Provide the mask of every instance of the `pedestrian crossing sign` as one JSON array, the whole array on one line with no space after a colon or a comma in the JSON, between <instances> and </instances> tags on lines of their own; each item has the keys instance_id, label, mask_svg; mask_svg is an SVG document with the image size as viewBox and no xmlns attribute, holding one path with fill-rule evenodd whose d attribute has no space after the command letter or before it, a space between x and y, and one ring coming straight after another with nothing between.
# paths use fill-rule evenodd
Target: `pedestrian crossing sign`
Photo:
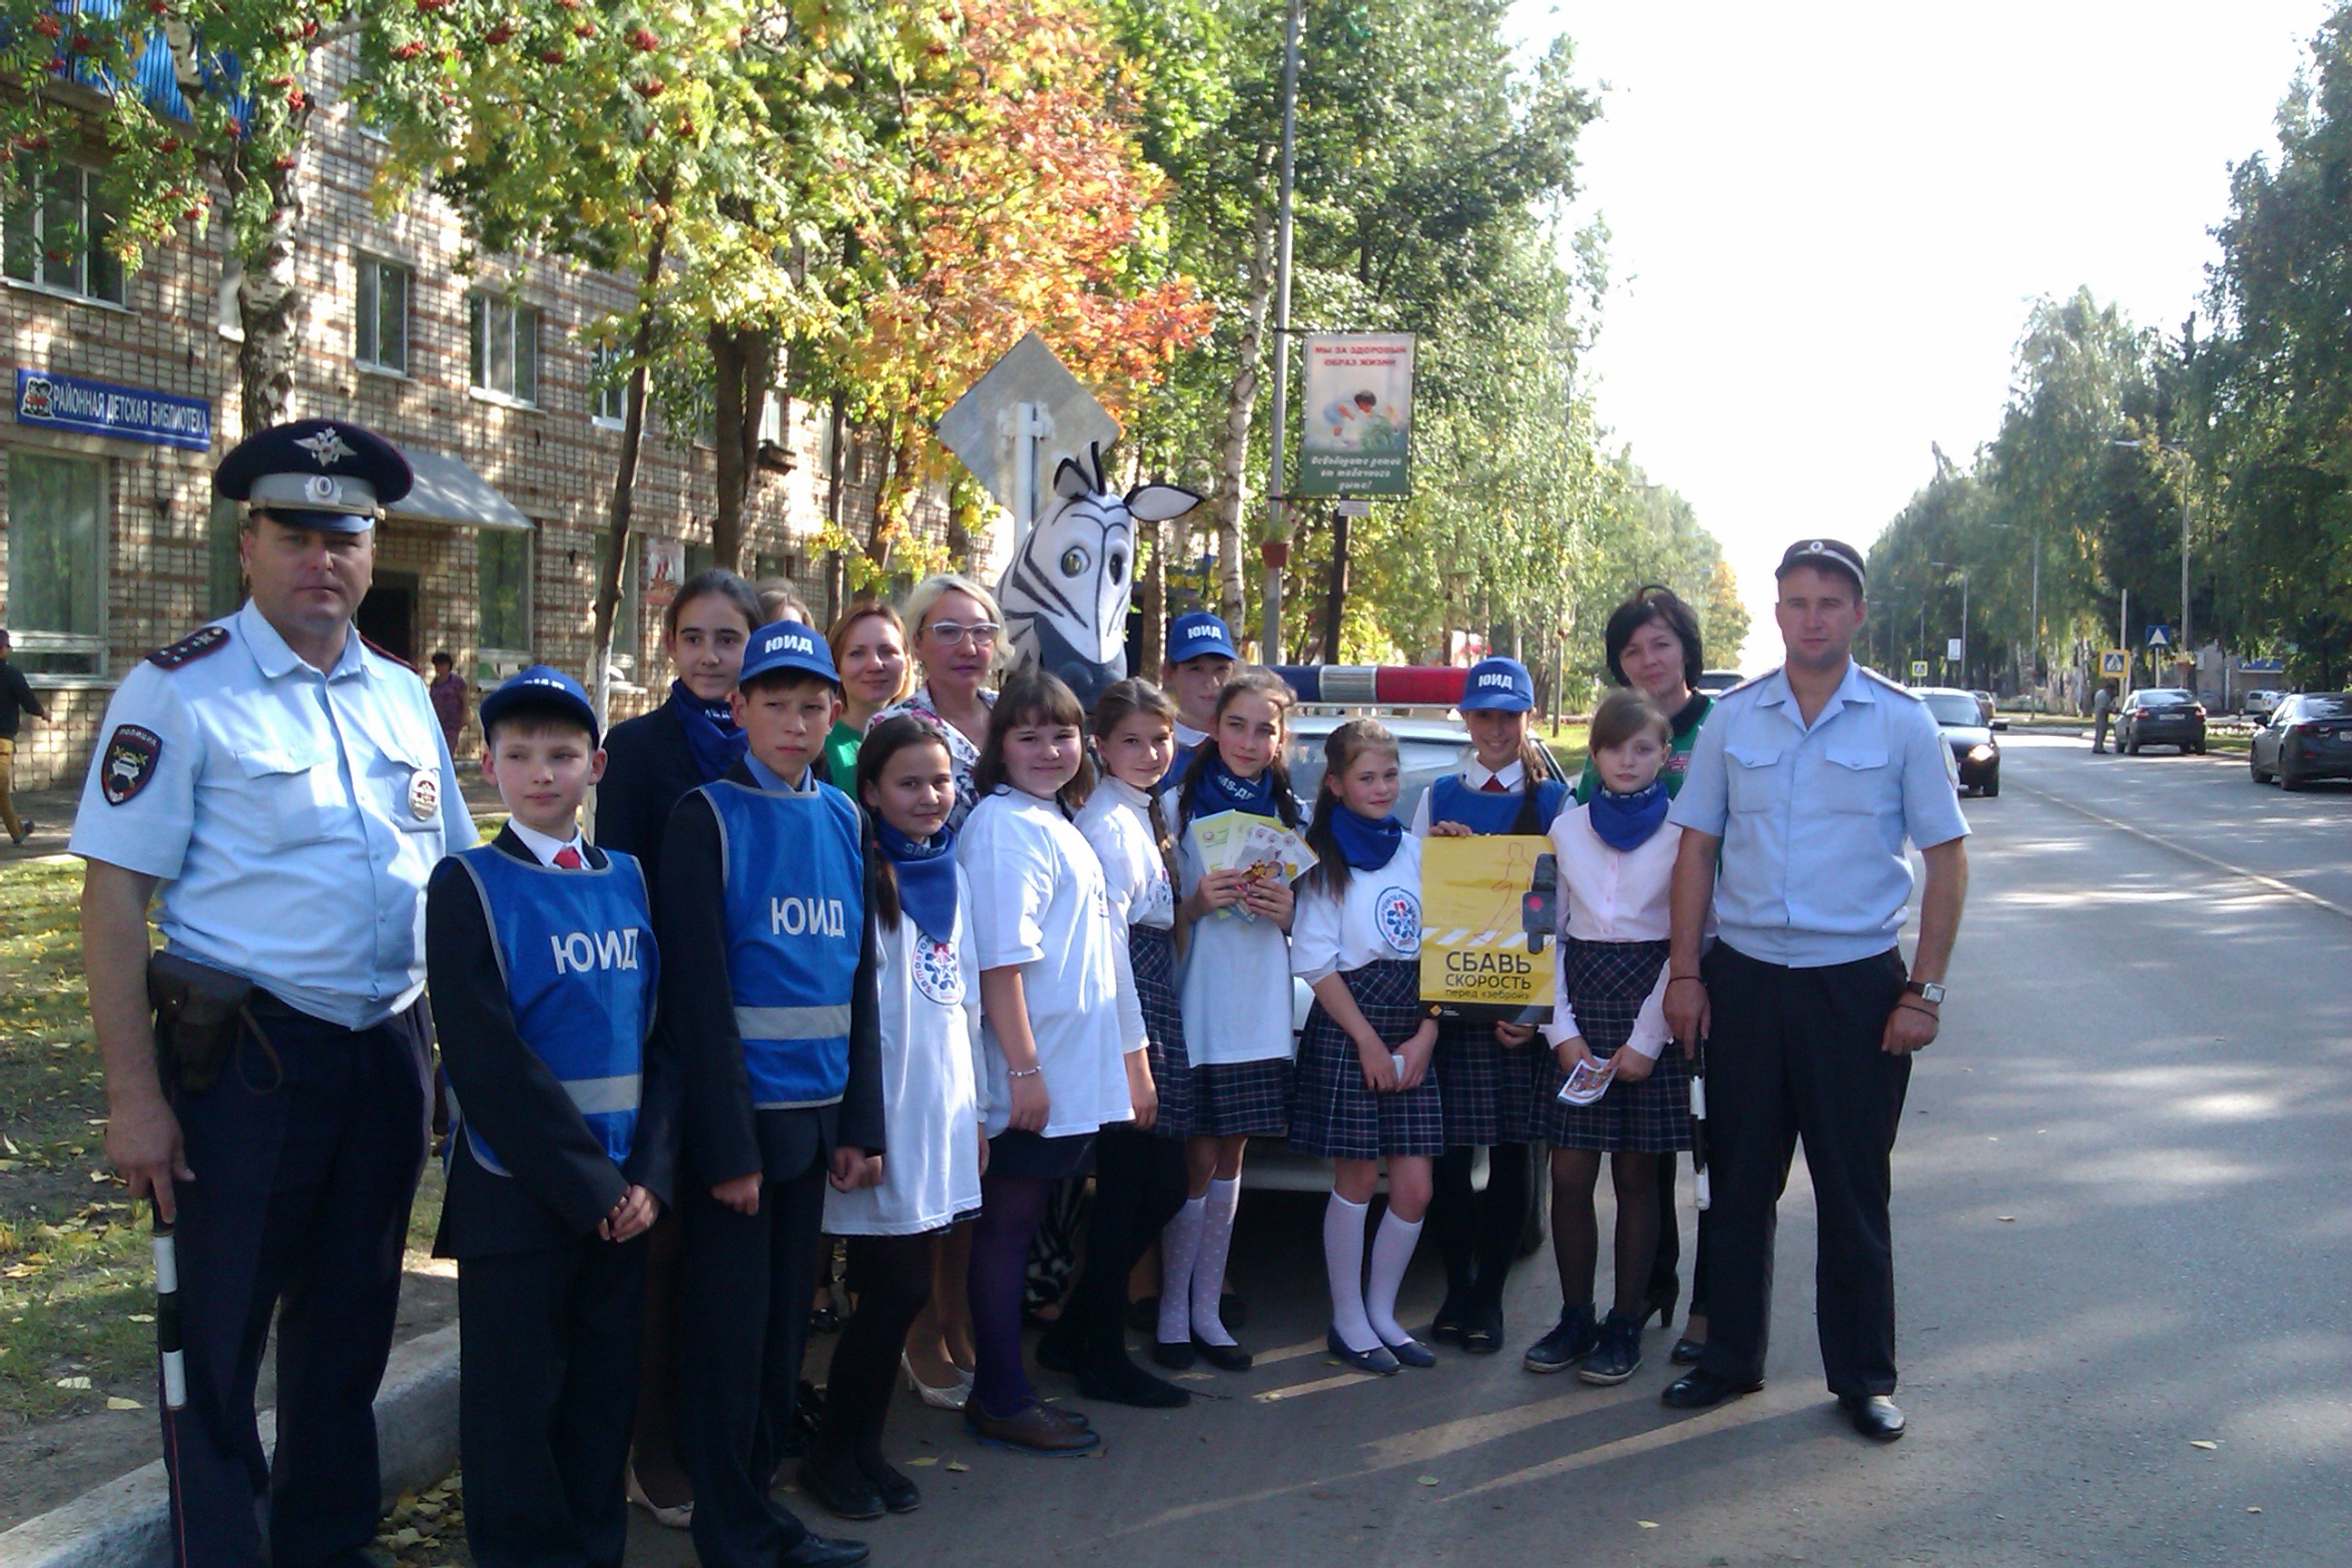
<instances>
[{"instance_id":1,"label":"pedestrian crossing sign","mask_svg":"<svg viewBox=\"0 0 2352 1568\"><path fill-rule=\"evenodd\" d=\"M2121 677L2127 673L2129 658L2128 651L2122 649L2107 649L2101 652L2100 658L2100 672L2103 677Z\"/></svg>"},{"instance_id":2,"label":"pedestrian crossing sign","mask_svg":"<svg viewBox=\"0 0 2352 1568\"><path fill-rule=\"evenodd\" d=\"M1929 668L1927 661L1923 659L1913 659L1910 664L1910 675L1914 682L1923 681L1928 677Z\"/></svg>"}]
</instances>

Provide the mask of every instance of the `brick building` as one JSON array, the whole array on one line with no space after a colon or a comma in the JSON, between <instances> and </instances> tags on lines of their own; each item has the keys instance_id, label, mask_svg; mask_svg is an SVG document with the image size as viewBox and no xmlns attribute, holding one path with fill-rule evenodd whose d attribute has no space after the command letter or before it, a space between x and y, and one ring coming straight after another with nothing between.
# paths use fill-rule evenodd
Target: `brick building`
<instances>
[{"instance_id":1,"label":"brick building","mask_svg":"<svg viewBox=\"0 0 2352 1568\"><path fill-rule=\"evenodd\" d=\"M319 102L303 157L302 353L291 413L355 417L401 445L420 473L419 488L378 529L375 586L358 616L362 631L417 665L446 647L480 688L535 657L585 677L595 563L620 444L620 389L604 384L592 328L629 299L623 280L540 259L501 258L460 273L462 238L453 212L422 194L387 215L375 208L370 185L383 150L341 90L351 68L347 52L316 62ZM237 604L236 509L214 502L209 474L240 433L236 301L221 227L156 252L133 274L70 238L103 222L89 171L68 169L38 202L0 214L0 339L14 374L0 437L0 619L53 718L21 732L15 777L20 790L69 784L80 776L115 679L146 652ZM614 641L614 717L639 711L664 689L656 609L638 588L650 552L691 572L709 560L715 461L709 446L662 428L650 413L634 501L633 543ZM822 622L831 612L810 542L828 513L829 431L819 409L773 397L746 510L744 564L752 576L787 579ZM944 528L940 496L919 500L918 531ZM842 468L854 483L869 457L853 443Z\"/></svg>"}]
</instances>

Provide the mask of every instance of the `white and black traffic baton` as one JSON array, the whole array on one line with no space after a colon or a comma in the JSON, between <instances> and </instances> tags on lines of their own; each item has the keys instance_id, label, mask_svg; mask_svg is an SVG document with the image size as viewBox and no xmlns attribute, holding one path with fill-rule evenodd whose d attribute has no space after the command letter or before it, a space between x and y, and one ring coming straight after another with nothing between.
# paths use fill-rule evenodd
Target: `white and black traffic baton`
<instances>
[{"instance_id":1,"label":"white and black traffic baton","mask_svg":"<svg viewBox=\"0 0 2352 1568\"><path fill-rule=\"evenodd\" d=\"M157 1340L161 1364L163 1404L168 1410L178 1411L186 1405L186 1384L177 1299L178 1286L173 1226L156 1210L154 1214L152 1242L155 1276Z\"/></svg>"},{"instance_id":2,"label":"white and black traffic baton","mask_svg":"<svg viewBox=\"0 0 2352 1568\"><path fill-rule=\"evenodd\" d=\"M1706 1041L1702 1036L1697 1052L1693 1059L1689 1091L1691 1127L1691 1148L1695 1174L1696 1208L1703 1212L1710 1207L1710 1185L1707 1159L1706 1090Z\"/></svg>"}]
</instances>

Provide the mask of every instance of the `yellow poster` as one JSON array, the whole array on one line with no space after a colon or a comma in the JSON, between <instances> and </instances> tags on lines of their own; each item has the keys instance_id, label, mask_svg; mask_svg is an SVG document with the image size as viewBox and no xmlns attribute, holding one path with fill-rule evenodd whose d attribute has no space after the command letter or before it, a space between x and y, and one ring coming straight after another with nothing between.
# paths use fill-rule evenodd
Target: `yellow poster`
<instances>
[{"instance_id":1,"label":"yellow poster","mask_svg":"<svg viewBox=\"0 0 2352 1568\"><path fill-rule=\"evenodd\" d=\"M1528 1023L1549 1021L1554 1003L1559 889L1555 858L1549 839L1538 836L1429 837L1422 844L1423 931L1420 963L1420 995L1452 1015Z\"/></svg>"}]
</instances>

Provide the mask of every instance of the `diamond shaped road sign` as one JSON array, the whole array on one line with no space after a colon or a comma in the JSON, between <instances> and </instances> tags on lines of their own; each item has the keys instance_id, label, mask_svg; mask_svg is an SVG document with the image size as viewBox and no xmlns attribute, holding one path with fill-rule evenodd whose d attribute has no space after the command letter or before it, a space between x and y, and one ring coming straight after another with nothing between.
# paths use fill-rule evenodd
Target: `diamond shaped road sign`
<instances>
[{"instance_id":1,"label":"diamond shaped road sign","mask_svg":"<svg viewBox=\"0 0 2352 1568\"><path fill-rule=\"evenodd\" d=\"M935 426L938 437L999 501L1013 511L1017 528L1033 522L1034 504L1051 495L1051 478L1063 458L1083 458L1091 446L1109 447L1121 437L1121 426L1075 377L1034 331L1026 333L955 402Z\"/></svg>"}]
</instances>

